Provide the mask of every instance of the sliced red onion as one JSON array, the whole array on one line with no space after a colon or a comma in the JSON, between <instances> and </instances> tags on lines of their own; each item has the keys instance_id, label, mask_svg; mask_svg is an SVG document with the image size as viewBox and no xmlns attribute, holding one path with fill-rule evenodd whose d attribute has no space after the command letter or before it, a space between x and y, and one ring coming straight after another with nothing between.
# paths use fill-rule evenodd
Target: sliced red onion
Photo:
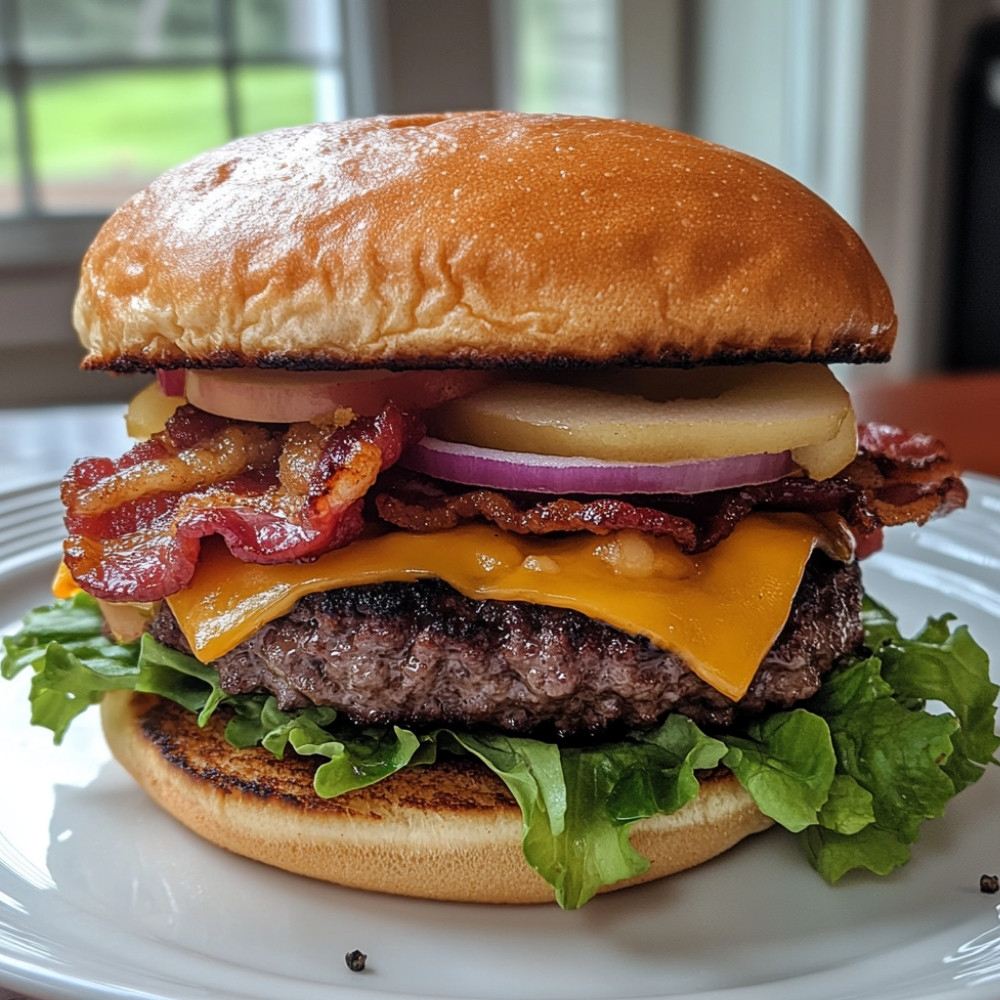
<instances>
[{"instance_id":1,"label":"sliced red onion","mask_svg":"<svg viewBox=\"0 0 1000 1000\"><path fill-rule=\"evenodd\" d=\"M174 369L170 370L157 370L157 380L163 394L169 397L181 397L185 395L185 369Z\"/></svg>"},{"instance_id":2,"label":"sliced red onion","mask_svg":"<svg viewBox=\"0 0 1000 1000\"><path fill-rule=\"evenodd\" d=\"M714 459L668 463L622 463L583 458L512 452L457 443L426 437L402 456L399 464L408 469L457 483L498 489L557 494L578 493L612 495L639 493L697 493L774 481L799 468L788 453L744 455Z\"/></svg>"}]
</instances>

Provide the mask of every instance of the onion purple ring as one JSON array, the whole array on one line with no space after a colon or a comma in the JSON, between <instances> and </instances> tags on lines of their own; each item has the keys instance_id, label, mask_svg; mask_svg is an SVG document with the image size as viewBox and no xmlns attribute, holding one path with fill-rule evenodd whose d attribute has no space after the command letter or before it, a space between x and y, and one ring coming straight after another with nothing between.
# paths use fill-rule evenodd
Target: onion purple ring
<instances>
[{"instance_id":1,"label":"onion purple ring","mask_svg":"<svg viewBox=\"0 0 1000 1000\"><path fill-rule=\"evenodd\" d=\"M743 455L703 460L666 463L620 463L594 459L513 452L425 437L402 455L399 464L404 468L456 483L496 489L553 494L573 494L616 495L669 493L692 494L775 481L799 468L788 453Z\"/></svg>"}]
</instances>

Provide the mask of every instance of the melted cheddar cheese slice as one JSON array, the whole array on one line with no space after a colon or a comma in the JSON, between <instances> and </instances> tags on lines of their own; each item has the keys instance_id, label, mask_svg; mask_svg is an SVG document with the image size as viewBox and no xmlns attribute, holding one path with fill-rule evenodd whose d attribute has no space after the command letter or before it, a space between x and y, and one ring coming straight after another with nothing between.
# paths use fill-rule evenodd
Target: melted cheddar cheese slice
<instances>
[{"instance_id":1,"label":"melted cheddar cheese slice","mask_svg":"<svg viewBox=\"0 0 1000 1000\"><path fill-rule=\"evenodd\" d=\"M783 628L810 552L823 533L821 525L803 514L754 515L740 522L730 536L710 551L694 556L683 555L671 540L627 531L608 535L520 536L476 523L428 535L399 531L362 539L305 564L263 565L240 563L218 541L206 542L191 586L166 599L197 658L207 663L225 654L268 622L284 614L305 594L348 586L440 578L471 599L519 600L576 610L679 655L698 676L734 701L745 693L761 661Z\"/></svg>"}]
</instances>

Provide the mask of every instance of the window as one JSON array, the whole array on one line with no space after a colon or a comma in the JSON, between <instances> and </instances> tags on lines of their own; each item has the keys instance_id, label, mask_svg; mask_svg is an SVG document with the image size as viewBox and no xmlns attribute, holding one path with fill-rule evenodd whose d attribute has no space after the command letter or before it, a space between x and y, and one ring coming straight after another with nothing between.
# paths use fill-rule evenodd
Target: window
<instances>
[{"instance_id":1,"label":"window","mask_svg":"<svg viewBox=\"0 0 1000 1000\"><path fill-rule=\"evenodd\" d=\"M858 225L861 212L858 192L863 93L864 11L858 0L702 0L693 27L693 97L689 128L697 134L754 155L788 172L829 200L848 220Z\"/></svg>"},{"instance_id":2,"label":"window","mask_svg":"<svg viewBox=\"0 0 1000 1000\"><path fill-rule=\"evenodd\" d=\"M0 214L25 217L62 213L106 213L166 168L236 136L279 126L347 115L340 0L0 0Z\"/></svg>"},{"instance_id":3,"label":"window","mask_svg":"<svg viewBox=\"0 0 1000 1000\"><path fill-rule=\"evenodd\" d=\"M684 79L686 15L686 0L525 0L494 0L494 39L499 68L497 87L500 106L532 111L632 118L669 127L684 127L687 117Z\"/></svg>"},{"instance_id":4,"label":"window","mask_svg":"<svg viewBox=\"0 0 1000 1000\"><path fill-rule=\"evenodd\" d=\"M16 210L18 202L14 180L18 174L16 155L16 132L14 116L14 105L9 88L3 85L0 89L0 215L11 213Z\"/></svg>"},{"instance_id":5,"label":"window","mask_svg":"<svg viewBox=\"0 0 1000 1000\"><path fill-rule=\"evenodd\" d=\"M512 7L511 39L513 64L511 104L521 110L546 112L556 110L566 113L614 116L619 104L616 57L617 22L615 5L605 0L514 0Z\"/></svg>"}]
</instances>

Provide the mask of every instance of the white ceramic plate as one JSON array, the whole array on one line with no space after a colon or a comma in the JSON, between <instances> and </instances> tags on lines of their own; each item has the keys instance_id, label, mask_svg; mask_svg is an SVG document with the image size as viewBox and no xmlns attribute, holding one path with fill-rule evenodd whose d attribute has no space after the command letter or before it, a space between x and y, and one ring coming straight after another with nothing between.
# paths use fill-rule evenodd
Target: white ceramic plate
<instances>
[{"instance_id":1,"label":"white ceramic plate","mask_svg":"<svg viewBox=\"0 0 1000 1000\"><path fill-rule=\"evenodd\" d=\"M829 889L801 858L793 837L771 830L696 871L596 900L577 913L551 907L501 908L404 900L319 885L224 853L201 842L148 802L107 754L95 718L80 718L60 749L52 747L47 733L27 726L26 679L0 684L0 984L42 998L249 998L323 1000L396 997L533 998L537 1000L692 997L737 1000L987 997L1000 996L1000 928L996 898L979 892L979 876L1000 870L1000 767L953 802L945 818L928 824L910 865L886 879L853 874ZM929 614L951 609L1000 660L1000 482L970 476L974 496L968 510L914 532L898 528L883 552L865 565L869 591L899 612L910 632ZM52 506L31 518L23 509L52 498L52 486L7 496L0 507L0 624L11 624L27 606L43 602L58 550L59 522ZM343 957L355 948L369 955L367 971L351 973Z\"/></svg>"}]
</instances>

